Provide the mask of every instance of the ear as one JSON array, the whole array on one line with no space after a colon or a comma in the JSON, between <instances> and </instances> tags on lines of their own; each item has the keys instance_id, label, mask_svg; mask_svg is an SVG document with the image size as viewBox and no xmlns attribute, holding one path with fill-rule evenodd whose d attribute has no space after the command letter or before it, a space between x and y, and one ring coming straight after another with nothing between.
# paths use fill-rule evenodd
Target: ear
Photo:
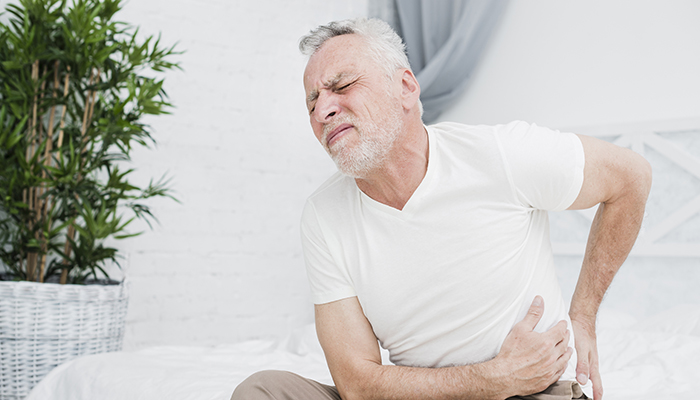
<instances>
[{"instance_id":1,"label":"ear","mask_svg":"<svg viewBox=\"0 0 700 400\"><path fill-rule=\"evenodd\" d=\"M406 69L401 72L402 94L402 104L405 110L411 110L415 106L419 99L420 93L420 87L418 81L410 70Z\"/></svg>"}]
</instances>

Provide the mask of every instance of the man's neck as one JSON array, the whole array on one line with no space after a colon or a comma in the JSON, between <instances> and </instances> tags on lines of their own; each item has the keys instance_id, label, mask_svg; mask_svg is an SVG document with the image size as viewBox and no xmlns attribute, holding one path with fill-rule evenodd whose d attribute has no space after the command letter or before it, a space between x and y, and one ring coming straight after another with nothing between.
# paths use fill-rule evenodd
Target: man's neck
<instances>
[{"instance_id":1,"label":"man's neck","mask_svg":"<svg viewBox=\"0 0 700 400\"><path fill-rule=\"evenodd\" d=\"M402 210L424 178L427 170L429 150L428 136L424 126L420 123L408 127L407 131L398 139L383 166L365 178L357 178L356 183L359 189L376 201L397 209Z\"/></svg>"}]
</instances>

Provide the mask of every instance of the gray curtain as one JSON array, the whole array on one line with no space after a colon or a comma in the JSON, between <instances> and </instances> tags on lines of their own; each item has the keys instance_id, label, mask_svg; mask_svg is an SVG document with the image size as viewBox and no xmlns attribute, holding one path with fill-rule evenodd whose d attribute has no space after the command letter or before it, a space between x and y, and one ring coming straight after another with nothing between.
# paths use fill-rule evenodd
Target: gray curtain
<instances>
[{"instance_id":1,"label":"gray curtain","mask_svg":"<svg viewBox=\"0 0 700 400\"><path fill-rule=\"evenodd\" d=\"M405 41L410 64L421 86L421 98L424 108L423 120L427 123L435 121L443 109L463 93L494 29L504 13L509 0L372 0L370 4L370 16L382 18L395 28Z\"/></svg>"}]
</instances>

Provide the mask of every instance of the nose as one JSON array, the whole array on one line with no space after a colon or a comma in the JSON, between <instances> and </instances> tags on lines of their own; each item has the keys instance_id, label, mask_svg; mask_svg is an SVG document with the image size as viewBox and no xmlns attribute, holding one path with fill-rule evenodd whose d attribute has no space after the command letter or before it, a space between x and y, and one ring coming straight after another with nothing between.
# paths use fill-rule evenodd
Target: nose
<instances>
[{"instance_id":1,"label":"nose","mask_svg":"<svg viewBox=\"0 0 700 400\"><path fill-rule=\"evenodd\" d=\"M322 91L319 96L315 104L314 117L319 123L325 123L331 120L335 116L339 115L341 112L341 108L338 102L338 97L334 94L326 91Z\"/></svg>"}]
</instances>

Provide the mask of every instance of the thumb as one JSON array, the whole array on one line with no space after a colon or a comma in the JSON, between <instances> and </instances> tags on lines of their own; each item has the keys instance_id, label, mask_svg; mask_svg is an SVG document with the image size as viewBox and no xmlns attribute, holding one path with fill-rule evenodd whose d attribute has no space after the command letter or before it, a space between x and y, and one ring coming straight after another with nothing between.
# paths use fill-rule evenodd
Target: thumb
<instances>
[{"instance_id":1,"label":"thumb","mask_svg":"<svg viewBox=\"0 0 700 400\"><path fill-rule=\"evenodd\" d=\"M544 302L542 297L538 295L534 299L526 315L522 321L523 325L532 331L535 327L542 317L544 312Z\"/></svg>"},{"instance_id":2,"label":"thumb","mask_svg":"<svg viewBox=\"0 0 700 400\"><path fill-rule=\"evenodd\" d=\"M579 355L576 368L577 377L576 378L581 385L585 385L588 381L589 373L589 367L587 362L582 359L581 355Z\"/></svg>"}]
</instances>

